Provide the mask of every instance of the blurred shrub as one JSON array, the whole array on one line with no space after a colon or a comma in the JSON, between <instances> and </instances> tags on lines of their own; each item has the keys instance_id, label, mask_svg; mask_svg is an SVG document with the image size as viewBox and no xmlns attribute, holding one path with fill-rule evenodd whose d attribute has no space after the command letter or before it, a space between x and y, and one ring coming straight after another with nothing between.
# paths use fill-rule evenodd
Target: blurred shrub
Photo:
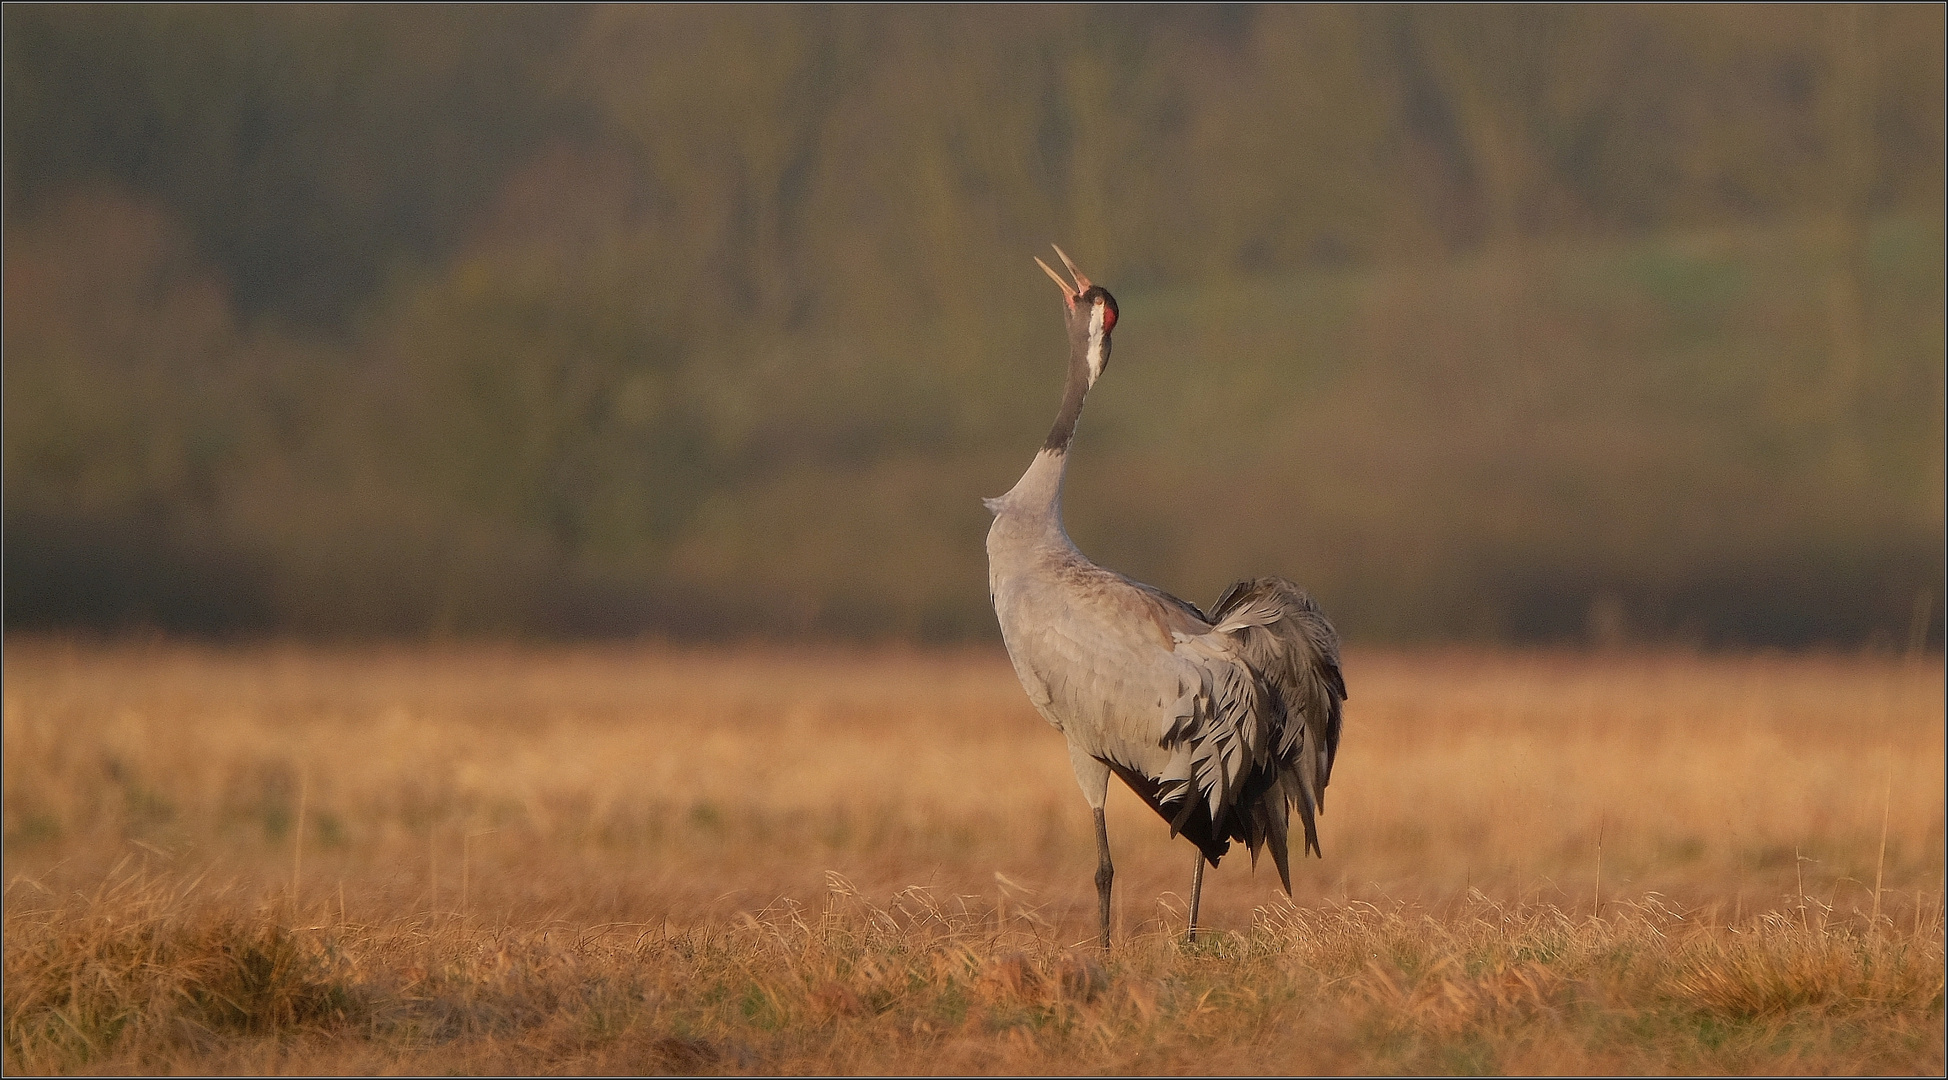
<instances>
[{"instance_id":1,"label":"blurred shrub","mask_svg":"<svg viewBox=\"0 0 1948 1080\"><path fill-rule=\"evenodd\" d=\"M1942 525L1942 17L1940 9L1058 8L1001 13L965 8L6 9L6 622L321 633L832 633L947 638L989 634L978 498L1011 484L1054 409L1061 359L1051 294L1025 258L1055 238L1124 299L1115 372L1090 407L1068 503L1077 541L1100 560L1201 600L1238 574L1278 571L1306 581L1359 636L1781 642L1927 639L1939 625Z\"/></svg>"}]
</instances>

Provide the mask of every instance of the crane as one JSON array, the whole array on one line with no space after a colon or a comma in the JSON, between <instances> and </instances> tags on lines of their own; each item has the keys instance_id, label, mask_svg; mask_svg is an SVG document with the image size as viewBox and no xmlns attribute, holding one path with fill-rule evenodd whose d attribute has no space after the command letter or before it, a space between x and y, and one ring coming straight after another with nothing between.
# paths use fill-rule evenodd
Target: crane
<instances>
[{"instance_id":1,"label":"crane","mask_svg":"<svg viewBox=\"0 0 1948 1080\"><path fill-rule=\"evenodd\" d=\"M1291 895L1287 840L1290 810L1301 818L1305 851L1320 854L1315 822L1336 754L1346 693L1336 632L1315 602L1300 588L1279 576L1242 581L1228 588L1208 615L1186 601L1093 563L1075 548L1061 521L1061 494L1068 452L1085 398L1108 364L1119 309L1110 292L1091 282L1058 247L1054 249L1074 281L1035 260L1063 291L1069 346L1067 380L1056 422L1026 471L1008 493L983 501L994 517L987 537L991 599L1016 676L1036 710L1065 736L1076 778L1095 818L1100 946L1109 950L1112 863L1103 809L1112 772L1196 848L1186 934L1194 942L1205 864L1215 866L1234 840L1245 842L1255 866L1260 847L1269 847L1287 895Z\"/></svg>"}]
</instances>

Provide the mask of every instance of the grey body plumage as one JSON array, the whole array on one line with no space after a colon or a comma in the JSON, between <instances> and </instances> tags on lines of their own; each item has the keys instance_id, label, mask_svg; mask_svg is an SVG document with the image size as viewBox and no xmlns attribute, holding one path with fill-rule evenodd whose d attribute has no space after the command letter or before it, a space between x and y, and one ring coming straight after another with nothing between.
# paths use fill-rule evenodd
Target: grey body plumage
<instances>
[{"instance_id":1,"label":"grey body plumage","mask_svg":"<svg viewBox=\"0 0 1948 1080\"><path fill-rule=\"evenodd\" d=\"M995 516L987 538L991 596L1012 664L1034 707L1065 736L1079 784L1096 817L1101 944L1108 948L1111 865L1102 810L1112 772L1197 847L1188 932L1194 939L1203 865L1216 865L1233 840L1245 843L1253 858L1268 847L1289 895L1288 826L1292 810L1301 818L1305 850L1319 853L1316 825L1337 749L1345 691L1336 632L1314 602L1294 584L1274 576L1236 583L1208 614L1178 598L1091 563L1070 541L1061 521L1061 490L1069 446L1083 400L1107 362L1117 308L1107 292L1092 285L1057 248L1076 285L1042 265L1064 290L1071 356L1063 407L1049 438L1013 490L986 503Z\"/></svg>"}]
</instances>

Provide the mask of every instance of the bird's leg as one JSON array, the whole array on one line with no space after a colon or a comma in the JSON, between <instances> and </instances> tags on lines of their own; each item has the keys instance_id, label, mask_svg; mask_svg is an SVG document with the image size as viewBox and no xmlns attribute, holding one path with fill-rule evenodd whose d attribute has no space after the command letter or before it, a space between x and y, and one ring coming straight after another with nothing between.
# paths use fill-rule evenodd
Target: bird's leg
<instances>
[{"instance_id":1,"label":"bird's leg","mask_svg":"<svg viewBox=\"0 0 1948 1080\"><path fill-rule=\"evenodd\" d=\"M1195 859L1188 914L1187 940L1193 943L1196 939L1197 923L1205 865L1205 861L1202 851L1198 849Z\"/></svg>"},{"instance_id":2,"label":"bird's leg","mask_svg":"<svg viewBox=\"0 0 1948 1080\"><path fill-rule=\"evenodd\" d=\"M1099 865L1095 877L1099 898L1100 946L1106 954L1110 948L1110 909L1111 887L1114 871L1109 848L1104 811L1100 806L1093 810L1099 855Z\"/></svg>"}]
</instances>

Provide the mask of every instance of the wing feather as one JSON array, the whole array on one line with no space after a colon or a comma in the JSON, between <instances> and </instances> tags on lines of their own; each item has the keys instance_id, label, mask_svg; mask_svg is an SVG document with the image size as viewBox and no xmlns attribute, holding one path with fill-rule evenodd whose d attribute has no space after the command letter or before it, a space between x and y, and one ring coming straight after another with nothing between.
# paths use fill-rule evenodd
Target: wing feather
<instances>
[{"instance_id":1,"label":"wing feather","mask_svg":"<svg viewBox=\"0 0 1948 1080\"><path fill-rule=\"evenodd\" d=\"M1269 845L1283 885L1290 891L1287 845L1290 810L1297 809L1307 853L1320 853L1316 826L1339 741L1345 691L1336 632L1311 598L1287 580L1271 577L1238 583L1225 593L1205 623L1210 629L1172 628L1173 654L1186 667L1178 698L1160 719L1161 745L1174 755L1156 790L1159 812L1172 822L1173 832L1187 829L1194 816L1210 821L1207 836L1245 841L1254 861L1261 846Z\"/></svg>"},{"instance_id":2,"label":"wing feather","mask_svg":"<svg viewBox=\"0 0 1948 1080\"><path fill-rule=\"evenodd\" d=\"M1067 736L1088 739L1090 754L1106 764L1179 833L1193 840L1214 866L1233 840L1245 842L1255 862L1260 849L1269 845L1283 885L1290 892L1287 837L1294 808L1303 829L1303 852L1320 853L1316 824L1337 749L1345 691L1337 635L1317 605L1298 587L1280 578L1261 578L1232 585L1209 616L1181 600L1076 557L1054 570L1092 616L1086 623L1056 616L1041 629L1042 649L1080 660L1101 654L1133 657L1161 648L1177 670L1139 691L1137 684L1074 686L1063 675L1089 665L1055 665L1035 673L1037 685L1052 702L1043 715L1065 714ZM1138 694L1155 704L1154 719L1128 734L1167 753L1140 767L1141 748L1117 745L1114 726L1062 702L1129 700ZM1125 668L1098 665L1100 677Z\"/></svg>"}]
</instances>

